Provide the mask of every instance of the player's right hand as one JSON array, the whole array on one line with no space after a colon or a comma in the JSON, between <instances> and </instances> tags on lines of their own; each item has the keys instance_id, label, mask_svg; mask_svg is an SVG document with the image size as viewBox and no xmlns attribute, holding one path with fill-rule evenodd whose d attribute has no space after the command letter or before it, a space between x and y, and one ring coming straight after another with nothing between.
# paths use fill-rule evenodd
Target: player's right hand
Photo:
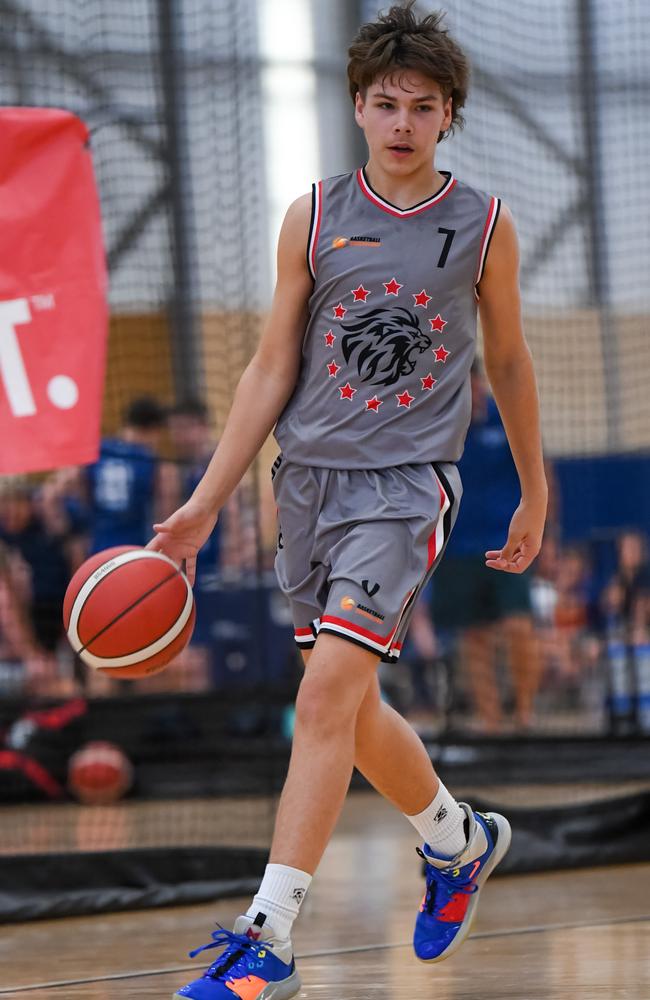
<instances>
[{"instance_id":1,"label":"player's right hand","mask_svg":"<svg viewBox=\"0 0 650 1000\"><path fill-rule=\"evenodd\" d=\"M179 565L185 560L185 571L190 584L194 584L196 572L196 561L198 552L208 539L214 528L217 520L217 513L209 512L190 500L178 509L166 520L153 526L156 534L146 547L152 550L162 552Z\"/></svg>"}]
</instances>

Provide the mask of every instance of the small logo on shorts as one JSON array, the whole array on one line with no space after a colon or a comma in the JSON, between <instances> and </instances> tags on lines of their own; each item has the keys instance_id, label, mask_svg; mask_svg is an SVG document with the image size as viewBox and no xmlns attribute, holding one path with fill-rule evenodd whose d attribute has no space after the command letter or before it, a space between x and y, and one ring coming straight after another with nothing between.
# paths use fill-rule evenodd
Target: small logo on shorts
<instances>
[{"instance_id":1,"label":"small logo on shorts","mask_svg":"<svg viewBox=\"0 0 650 1000\"><path fill-rule=\"evenodd\" d=\"M352 597L348 596L344 596L340 602L340 607L344 610L350 610L354 609L356 605L356 601Z\"/></svg>"},{"instance_id":2,"label":"small logo on shorts","mask_svg":"<svg viewBox=\"0 0 650 1000\"><path fill-rule=\"evenodd\" d=\"M371 588L367 579L362 580L362 588L367 595L371 598L380 590L380 585L375 582Z\"/></svg>"},{"instance_id":3,"label":"small logo on shorts","mask_svg":"<svg viewBox=\"0 0 650 1000\"><path fill-rule=\"evenodd\" d=\"M356 611L363 616L375 621L384 621L385 616L359 603L356 606Z\"/></svg>"}]
</instances>

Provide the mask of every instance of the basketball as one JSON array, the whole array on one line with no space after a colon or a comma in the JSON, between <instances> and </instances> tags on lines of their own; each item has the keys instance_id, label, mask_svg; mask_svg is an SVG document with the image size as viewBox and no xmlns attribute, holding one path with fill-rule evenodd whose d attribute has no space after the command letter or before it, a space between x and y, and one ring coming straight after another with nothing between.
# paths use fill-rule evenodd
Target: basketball
<instances>
[{"instance_id":1,"label":"basketball","mask_svg":"<svg viewBox=\"0 0 650 1000\"><path fill-rule=\"evenodd\" d=\"M136 679L158 673L183 649L191 637L195 620L195 608L191 586L182 570L165 554L133 546L118 546L95 554L79 568L68 585L63 605L63 620L68 639L73 649L88 666L119 679Z\"/></svg>"},{"instance_id":2,"label":"basketball","mask_svg":"<svg viewBox=\"0 0 650 1000\"><path fill-rule=\"evenodd\" d=\"M122 798L130 789L133 779L133 768L125 753L116 745L107 741L94 741L85 745L71 756L68 766L68 789L83 804L110 804Z\"/></svg>"}]
</instances>

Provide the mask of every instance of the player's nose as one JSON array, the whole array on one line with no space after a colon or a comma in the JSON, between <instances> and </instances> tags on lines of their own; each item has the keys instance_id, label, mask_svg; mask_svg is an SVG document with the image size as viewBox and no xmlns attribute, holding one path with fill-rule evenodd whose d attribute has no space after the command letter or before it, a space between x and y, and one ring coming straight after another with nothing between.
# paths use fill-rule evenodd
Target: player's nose
<instances>
[{"instance_id":1,"label":"player's nose","mask_svg":"<svg viewBox=\"0 0 650 1000\"><path fill-rule=\"evenodd\" d=\"M404 114L398 118L394 125L393 130L396 135L407 135L412 133L413 129L409 118Z\"/></svg>"}]
</instances>

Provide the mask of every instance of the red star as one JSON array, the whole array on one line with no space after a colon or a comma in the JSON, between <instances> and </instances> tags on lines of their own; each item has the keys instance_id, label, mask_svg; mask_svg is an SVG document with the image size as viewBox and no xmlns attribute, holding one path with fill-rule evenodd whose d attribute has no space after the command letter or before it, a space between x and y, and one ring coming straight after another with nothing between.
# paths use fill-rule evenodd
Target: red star
<instances>
[{"instance_id":1,"label":"red star","mask_svg":"<svg viewBox=\"0 0 650 1000\"><path fill-rule=\"evenodd\" d=\"M435 318L429 320L432 333L434 331L442 333L443 330L447 323L441 316L439 313Z\"/></svg>"},{"instance_id":2,"label":"red star","mask_svg":"<svg viewBox=\"0 0 650 1000\"><path fill-rule=\"evenodd\" d=\"M451 353L445 349L443 345L440 345L438 349L433 349L434 357L435 355L436 362L446 363L447 358Z\"/></svg>"},{"instance_id":3,"label":"red star","mask_svg":"<svg viewBox=\"0 0 650 1000\"><path fill-rule=\"evenodd\" d=\"M337 374L341 367L334 361L330 362L332 363L327 364L327 368L329 373L329 378L335 378Z\"/></svg>"},{"instance_id":4,"label":"red star","mask_svg":"<svg viewBox=\"0 0 650 1000\"><path fill-rule=\"evenodd\" d=\"M345 386L339 387L340 397L342 399L347 399L352 400L353 396L357 391L354 387L353 389L348 381Z\"/></svg>"},{"instance_id":5,"label":"red star","mask_svg":"<svg viewBox=\"0 0 650 1000\"><path fill-rule=\"evenodd\" d=\"M333 308L333 312L336 319L342 319L345 315L347 311L343 306L341 302Z\"/></svg>"},{"instance_id":6,"label":"red star","mask_svg":"<svg viewBox=\"0 0 650 1000\"><path fill-rule=\"evenodd\" d=\"M388 283L383 283L386 290L384 295L393 295L398 296L399 292L403 285L397 282L394 276Z\"/></svg>"},{"instance_id":7,"label":"red star","mask_svg":"<svg viewBox=\"0 0 650 1000\"><path fill-rule=\"evenodd\" d=\"M426 308L428 303L432 297L427 294L424 288L420 293L416 294L412 294L415 302L415 307L420 306Z\"/></svg>"},{"instance_id":8,"label":"red star","mask_svg":"<svg viewBox=\"0 0 650 1000\"><path fill-rule=\"evenodd\" d=\"M365 401L366 410L372 410L377 413L380 406L384 402L375 395L374 397Z\"/></svg>"},{"instance_id":9,"label":"red star","mask_svg":"<svg viewBox=\"0 0 650 1000\"><path fill-rule=\"evenodd\" d=\"M428 373L426 377L421 377L422 389L425 390L431 390L437 381L432 375L431 373Z\"/></svg>"},{"instance_id":10,"label":"red star","mask_svg":"<svg viewBox=\"0 0 650 1000\"><path fill-rule=\"evenodd\" d=\"M408 390L406 390L400 394L395 394L398 401L398 408L402 406L409 408L415 397L411 396Z\"/></svg>"},{"instance_id":11,"label":"red star","mask_svg":"<svg viewBox=\"0 0 650 1000\"><path fill-rule=\"evenodd\" d=\"M361 301L365 303L368 295L372 293L368 290L367 291L361 283L357 288L352 290L352 293L354 297L354 301Z\"/></svg>"},{"instance_id":12,"label":"red star","mask_svg":"<svg viewBox=\"0 0 650 1000\"><path fill-rule=\"evenodd\" d=\"M324 337L326 346L332 348L334 344L336 338L331 329L324 335Z\"/></svg>"}]
</instances>

